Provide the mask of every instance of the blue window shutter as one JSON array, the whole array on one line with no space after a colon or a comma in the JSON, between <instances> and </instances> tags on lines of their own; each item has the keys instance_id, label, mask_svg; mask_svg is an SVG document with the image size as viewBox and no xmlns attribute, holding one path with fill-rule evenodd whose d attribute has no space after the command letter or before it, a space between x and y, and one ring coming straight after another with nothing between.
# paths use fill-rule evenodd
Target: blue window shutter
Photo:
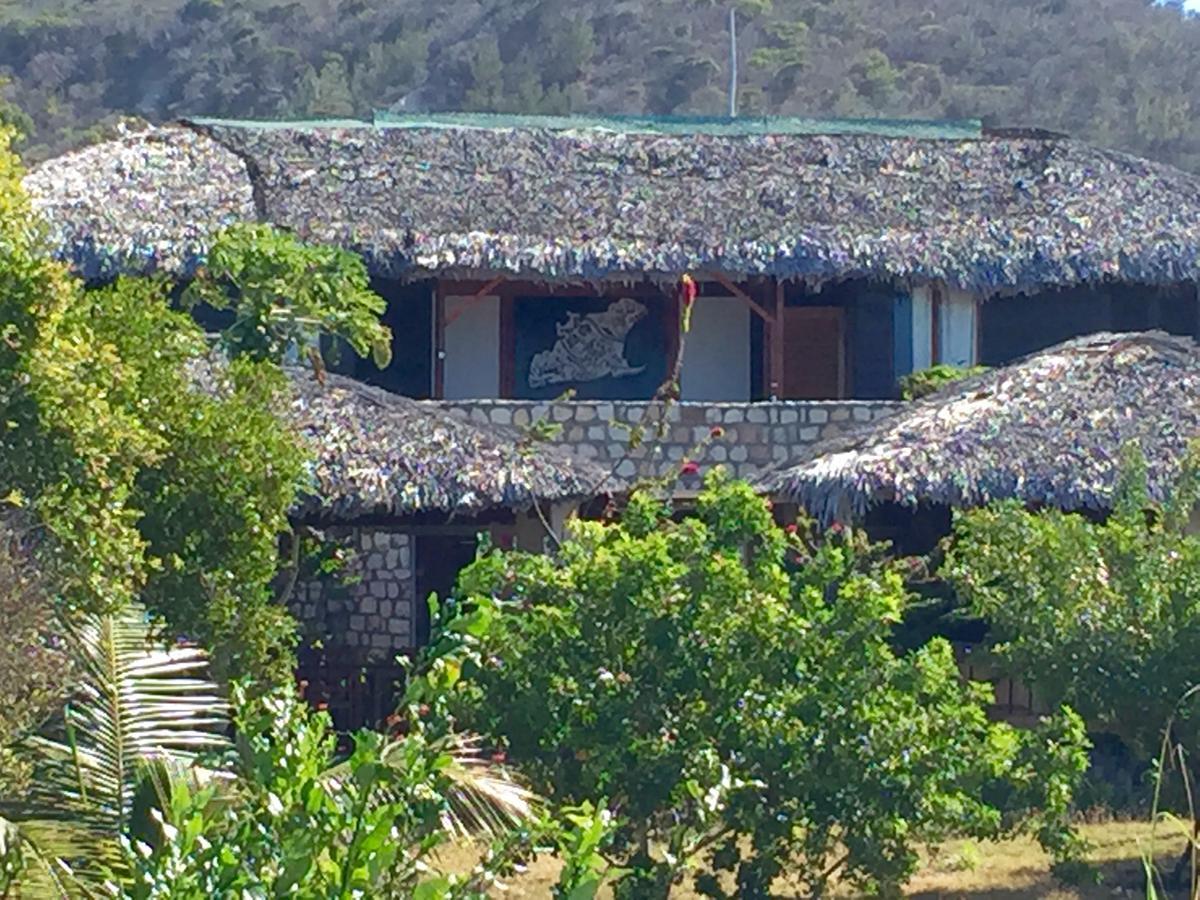
<instances>
[{"instance_id":1,"label":"blue window shutter","mask_svg":"<svg viewBox=\"0 0 1200 900\"><path fill-rule=\"evenodd\" d=\"M897 294L893 308L893 334L894 338L893 361L893 374L896 379L911 372L913 368L912 297L907 293Z\"/></svg>"}]
</instances>

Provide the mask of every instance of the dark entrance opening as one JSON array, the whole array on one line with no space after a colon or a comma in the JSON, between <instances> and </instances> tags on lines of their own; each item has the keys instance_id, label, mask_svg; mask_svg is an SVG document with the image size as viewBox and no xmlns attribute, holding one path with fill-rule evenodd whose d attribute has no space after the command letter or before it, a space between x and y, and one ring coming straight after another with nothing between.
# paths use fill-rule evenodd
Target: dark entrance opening
<instances>
[{"instance_id":1,"label":"dark entrance opening","mask_svg":"<svg viewBox=\"0 0 1200 900\"><path fill-rule=\"evenodd\" d=\"M416 608L414 612L414 648L420 648L429 642L431 624L427 600L431 594L436 594L440 600L452 595L459 572L475 560L478 543L475 533L419 535L415 537L415 560Z\"/></svg>"}]
</instances>

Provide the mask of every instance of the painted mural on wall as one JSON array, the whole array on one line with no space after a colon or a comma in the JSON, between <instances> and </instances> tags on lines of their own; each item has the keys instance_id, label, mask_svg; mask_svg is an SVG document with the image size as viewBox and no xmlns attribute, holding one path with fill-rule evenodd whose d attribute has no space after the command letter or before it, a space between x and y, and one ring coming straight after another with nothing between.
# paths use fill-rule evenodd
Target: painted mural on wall
<instances>
[{"instance_id":1,"label":"painted mural on wall","mask_svg":"<svg viewBox=\"0 0 1200 900\"><path fill-rule=\"evenodd\" d=\"M640 374L646 366L632 366L625 358L625 341L632 327L647 314L646 306L627 296L616 301L603 312L583 314L569 312L566 321L556 326L558 338L552 348L537 353L531 361L528 380L530 387L537 388L558 384L577 384L607 377L620 378Z\"/></svg>"},{"instance_id":2,"label":"painted mural on wall","mask_svg":"<svg viewBox=\"0 0 1200 900\"><path fill-rule=\"evenodd\" d=\"M615 298L530 298L517 300L514 307L516 346L516 397L526 398L554 397L571 387L581 399L647 399L657 388L665 374L666 336L659 309L631 297Z\"/></svg>"}]
</instances>

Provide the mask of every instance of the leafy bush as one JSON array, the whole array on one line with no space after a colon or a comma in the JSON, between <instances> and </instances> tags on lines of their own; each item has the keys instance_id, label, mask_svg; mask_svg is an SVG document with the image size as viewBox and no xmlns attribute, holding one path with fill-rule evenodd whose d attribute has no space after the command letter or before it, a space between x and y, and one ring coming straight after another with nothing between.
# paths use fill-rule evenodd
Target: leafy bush
<instances>
[{"instance_id":1,"label":"leafy bush","mask_svg":"<svg viewBox=\"0 0 1200 900\"><path fill-rule=\"evenodd\" d=\"M906 400L916 400L936 392L946 386L984 372L987 368L982 366L966 367L940 364L902 376L899 380L901 397Z\"/></svg>"},{"instance_id":2,"label":"leafy bush","mask_svg":"<svg viewBox=\"0 0 1200 900\"><path fill-rule=\"evenodd\" d=\"M1118 734L1144 761L1156 754L1164 726L1177 711L1174 728L1186 746L1196 746L1200 716L1193 702L1176 711L1178 699L1200 682L1200 535L1193 534L1188 522L1200 491L1196 456L1190 457L1171 496L1159 504L1149 500L1143 459L1128 454L1113 513L1102 523L1051 508L1032 512L1010 502L964 513L957 517L947 572L974 612L990 622L997 653L1013 672L1052 700L1070 702L1094 728Z\"/></svg>"},{"instance_id":3,"label":"leafy bush","mask_svg":"<svg viewBox=\"0 0 1200 900\"><path fill-rule=\"evenodd\" d=\"M457 618L441 610L444 626L430 652L434 659L453 646L473 654L454 693L461 720L505 744L539 789L563 804L605 796L622 823L609 856L629 870L617 885L620 897L662 896L691 869L709 869L695 883L708 896L765 897L782 871L798 872L816 892L834 875L867 888L903 883L916 866L915 844L956 834L993 837L1014 829L1025 815L1046 845L1063 854L1074 849L1066 818L1071 791L1085 764L1082 724L1070 711L1039 732L1022 732L986 720L983 686L961 684L949 644L938 641L900 657L888 642L906 601L898 573L873 559L860 540L842 534L816 545L774 523L770 511L749 487L712 475L699 499L696 517L677 522L648 494L635 495L620 523L577 522L555 558L494 551L461 574ZM713 873L725 873L737 884L732 896Z\"/></svg>"}]
</instances>

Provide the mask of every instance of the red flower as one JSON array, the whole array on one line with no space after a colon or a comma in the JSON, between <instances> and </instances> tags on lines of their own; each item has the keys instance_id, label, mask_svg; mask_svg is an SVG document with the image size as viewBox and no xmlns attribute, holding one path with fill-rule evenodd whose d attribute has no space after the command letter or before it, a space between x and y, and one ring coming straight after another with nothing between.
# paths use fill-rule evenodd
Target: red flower
<instances>
[{"instance_id":1,"label":"red flower","mask_svg":"<svg viewBox=\"0 0 1200 900\"><path fill-rule=\"evenodd\" d=\"M796 524L792 523L792 524L787 525L785 529L788 534L793 535L797 533L798 529Z\"/></svg>"},{"instance_id":2,"label":"red flower","mask_svg":"<svg viewBox=\"0 0 1200 900\"><path fill-rule=\"evenodd\" d=\"M839 522L835 522L831 524L829 530L831 534L839 535L845 530L843 525Z\"/></svg>"},{"instance_id":3,"label":"red flower","mask_svg":"<svg viewBox=\"0 0 1200 900\"><path fill-rule=\"evenodd\" d=\"M680 281L680 295L684 307L691 307L695 300L698 294L698 286L691 276L684 274Z\"/></svg>"},{"instance_id":4,"label":"red flower","mask_svg":"<svg viewBox=\"0 0 1200 900\"><path fill-rule=\"evenodd\" d=\"M681 465L680 472L681 475L694 475L698 473L700 468L697 462L691 460L687 460Z\"/></svg>"},{"instance_id":5,"label":"red flower","mask_svg":"<svg viewBox=\"0 0 1200 900\"><path fill-rule=\"evenodd\" d=\"M714 426L710 432L710 436L715 439L723 437L725 433L723 427L719 426Z\"/></svg>"}]
</instances>

